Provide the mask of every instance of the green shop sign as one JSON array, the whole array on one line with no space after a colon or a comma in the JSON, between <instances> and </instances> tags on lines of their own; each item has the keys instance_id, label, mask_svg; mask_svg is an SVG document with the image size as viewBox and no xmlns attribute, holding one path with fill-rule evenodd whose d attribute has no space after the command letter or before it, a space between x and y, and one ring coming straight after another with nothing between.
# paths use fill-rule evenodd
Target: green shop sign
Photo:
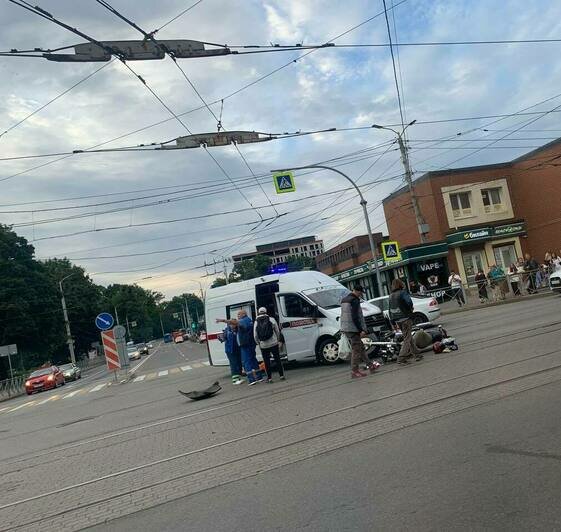
<instances>
[{"instance_id":1,"label":"green shop sign","mask_svg":"<svg viewBox=\"0 0 561 532\"><path fill-rule=\"evenodd\" d=\"M459 245L470 242L498 238L511 235L521 234L526 232L525 223L518 223L516 224L512 224L500 226L481 228L453 233L447 236L446 240L449 245Z\"/></svg>"}]
</instances>

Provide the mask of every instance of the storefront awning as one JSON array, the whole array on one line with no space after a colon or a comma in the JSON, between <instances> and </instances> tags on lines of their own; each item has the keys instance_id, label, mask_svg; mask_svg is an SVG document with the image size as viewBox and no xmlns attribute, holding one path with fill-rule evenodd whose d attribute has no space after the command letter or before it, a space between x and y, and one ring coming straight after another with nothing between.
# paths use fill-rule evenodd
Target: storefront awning
<instances>
[{"instance_id":1,"label":"storefront awning","mask_svg":"<svg viewBox=\"0 0 561 532\"><path fill-rule=\"evenodd\" d=\"M526 233L526 222L519 222L511 224L489 227L485 227L457 232L447 235L446 240L449 246L455 247L481 241L503 238L510 236L518 235Z\"/></svg>"}]
</instances>

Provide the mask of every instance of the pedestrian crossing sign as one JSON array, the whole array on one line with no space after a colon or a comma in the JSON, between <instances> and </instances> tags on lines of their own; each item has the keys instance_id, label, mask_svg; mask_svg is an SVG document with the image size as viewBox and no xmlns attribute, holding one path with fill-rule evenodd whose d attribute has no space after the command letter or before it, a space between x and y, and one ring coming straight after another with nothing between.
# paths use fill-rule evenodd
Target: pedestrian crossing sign
<instances>
[{"instance_id":1,"label":"pedestrian crossing sign","mask_svg":"<svg viewBox=\"0 0 561 532\"><path fill-rule=\"evenodd\" d=\"M398 242L394 241L388 241L386 242L382 242L381 247L382 245L382 251L384 260L386 263L391 262L396 262L402 259L400 251Z\"/></svg>"},{"instance_id":2,"label":"pedestrian crossing sign","mask_svg":"<svg viewBox=\"0 0 561 532\"><path fill-rule=\"evenodd\" d=\"M292 192L296 190L294 177L293 173L289 171L279 172L273 174L273 179L275 187L277 194Z\"/></svg>"}]
</instances>

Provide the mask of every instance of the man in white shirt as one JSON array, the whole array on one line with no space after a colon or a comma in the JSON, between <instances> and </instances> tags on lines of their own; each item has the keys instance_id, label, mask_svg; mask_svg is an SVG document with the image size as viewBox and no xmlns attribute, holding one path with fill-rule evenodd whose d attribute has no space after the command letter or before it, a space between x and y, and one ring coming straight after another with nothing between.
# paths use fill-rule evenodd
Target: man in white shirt
<instances>
[{"instance_id":1,"label":"man in white shirt","mask_svg":"<svg viewBox=\"0 0 561 532\"><path fill-rule=\"evenodd\" d=\"M449 284L453 290L453 296L457 301L460 307L465 304L465 302L462 285L462 280L460 276L456 274L454 270L450 270L450 275L448 281Z\"/></svg>"}]
</instances>

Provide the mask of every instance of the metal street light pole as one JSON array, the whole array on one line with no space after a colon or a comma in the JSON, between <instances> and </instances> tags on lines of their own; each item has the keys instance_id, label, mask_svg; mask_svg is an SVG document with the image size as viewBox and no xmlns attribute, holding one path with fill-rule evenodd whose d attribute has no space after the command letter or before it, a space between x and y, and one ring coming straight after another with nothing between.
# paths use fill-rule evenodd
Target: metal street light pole
<instances>
[{"instance_id":1,"label":"metal street light pole","mask_svg":"<svg viewBox=\"0 0 561 532\"><path fill-rule=\"evenodd\" d=\"M73 340L72 339L70 325L67 310L65 298L63 290L63 281L75 274L76 273L72 273L62 278L59 282L59 287L61 294L61 300L66 331L68 348L69 350L71 361L74 365L76 362Z\"/></svg>"},{"instance_id":2,"label":"metal street light pole","mask_svg":"<svg viewBox=\"0 0 561 532\"><path fill-rule=\"evenodd\" d=\"M426 225L421 213L417 198L415 194L412 182L412 175L407 148L403 140L403 134L408 126L412 125L417 121L415 120L406 125L401 133L392 128L375 124L372 127L376 129L382 129L390 131L396 134L400 150L402 162L404 166L405 174L405 178L410 195L421 243L427 243L426 232Z\"/></svg>"},{"instance_id":3,"label":"metal street light pole","mask_svg":"<svg viewBox=\"0 0 561 532\"><path fill-rule=\"evenodd\" d=\"M320 165L309 165L307 166L285 168L277 170L271 170L271 172L279 172L287 170L298 170L318 168L332 171L340 175L350 182L356 190L360 198L360 205L362 206L366 227L368 234L370 249L373 259L379 297L383 295L381 279L378 263L378 253L374 241L367 208L367 202L358 186L350 177L339 170L328 166ZM370 271L372 274L372 264L370 264Z\"/></svg>"}]
</instances>

